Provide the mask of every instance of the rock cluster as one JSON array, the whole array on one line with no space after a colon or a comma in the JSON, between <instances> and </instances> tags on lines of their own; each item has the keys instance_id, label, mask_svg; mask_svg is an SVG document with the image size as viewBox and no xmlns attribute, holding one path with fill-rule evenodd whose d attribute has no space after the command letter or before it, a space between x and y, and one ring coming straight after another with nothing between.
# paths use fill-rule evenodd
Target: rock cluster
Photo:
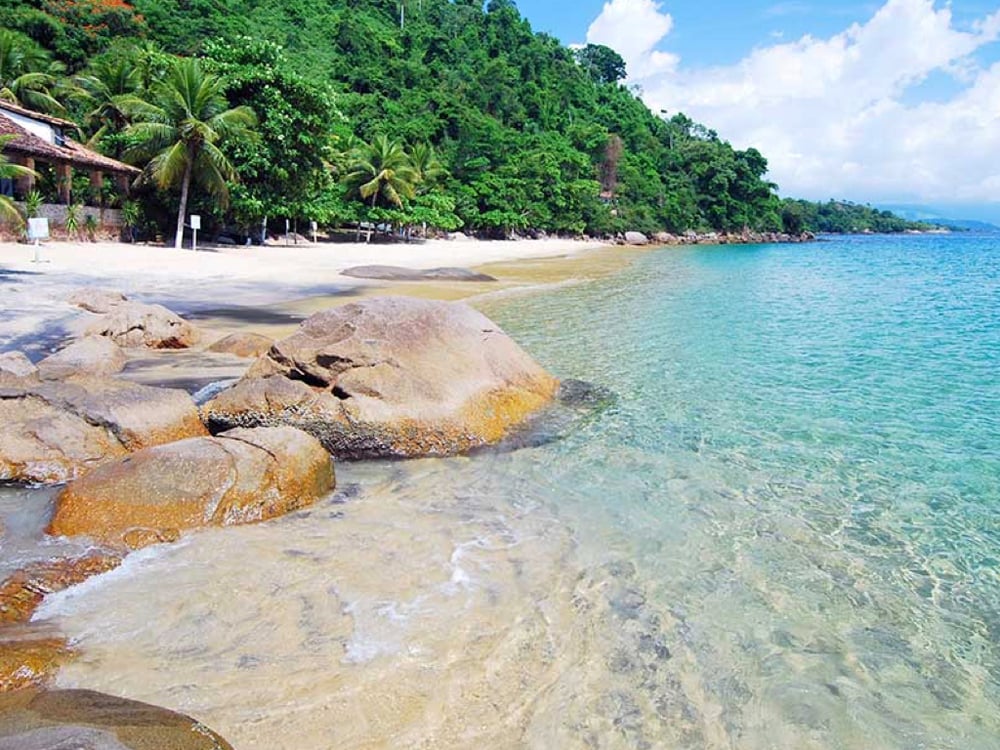
<instances>
[{"instance_id":1,"label":"rock cluster","mask_svg":"<svg viewBox=\"0 0 1000 750\"><path fill-rule=\"evenodd\" d=\"M799 235L771 232L754 232L748 230L738 233L719 233L715 232L699 233L691 231L678 235L665 232L656 233L653 237L653 242L658 245L714 245L737 244L768 244L797 243L813 241L815 237L812 233L806 232ZM623 244L647 244L627 242L627 233Z\"/></svg>"}]
</instances>

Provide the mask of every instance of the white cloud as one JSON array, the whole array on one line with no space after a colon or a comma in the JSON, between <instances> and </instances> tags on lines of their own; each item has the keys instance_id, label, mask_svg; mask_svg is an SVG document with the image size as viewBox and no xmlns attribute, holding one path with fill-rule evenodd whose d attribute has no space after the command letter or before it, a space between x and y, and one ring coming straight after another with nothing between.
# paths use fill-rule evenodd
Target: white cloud
<instances>
[{"instance_id":1,"label":"white cloud","mask_svg":"<svg viewBox=\"0 0 1000 750\"><path fill-rule=\"evenodd\" d=\"M933 0L889 0L867 21L826 39L807 36L795 41L756 48L735 65L712 68L685 68L677 56L658 49L673 27L673 18L654 0L610 0L588 31L588 41L614 47L629 64L630 83L640 84L651 110L682 111L711 127L740 147L755 145L769 158L773 177L785 193L817 198L845 197L863 200L996 201L1000 172L1000 63L982 69L970 56L1000 37L1000 9L963 31L955 26L949 6L938 8ZM954 77L959 92L946 102L906 103L920 95L913 89L934 72Z\"/></svg>"}]
</instances>

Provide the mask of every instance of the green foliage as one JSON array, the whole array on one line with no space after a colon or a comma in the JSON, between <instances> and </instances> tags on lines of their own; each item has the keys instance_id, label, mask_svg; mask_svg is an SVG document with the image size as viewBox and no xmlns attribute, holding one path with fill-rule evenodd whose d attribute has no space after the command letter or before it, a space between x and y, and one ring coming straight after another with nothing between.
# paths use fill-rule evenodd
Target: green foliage
<instances>
[{"instance_id":1,"label":"green foliage","mask_svg":"<svg viewBox=\"0 0 1000 750\"><path fill-rule=\"evenodd\" d=\"M19 165L10 163L7 158L0 153L0 179L11 180L34 175L34 171ZM6 221L21 224L21 217L13 203L6 195L0 195L0 221ZM0 152L5 144L11 140L14 136L0 136ZM29 214L30 219L36 214Z\"/></svg>"},{"instance_id":2,"label":"green foliage","mask_svg":"<svg viewBox=\"0 0 1000 750\"><path fill-rule=\"evenodd\" d=\"M935 225L908 221L888 211L844 201L831 200L825 203L815 203L802 200L786 199L781 203L781 217L785 232L797 234L806 231L817 233L898 233L906 231L925 231L935 229Z\"/></svg>"},{"instance_id":3,"label":"green foliage","mask_svg":"<svg viewBox=\"0 0 1000 750\"><path fill-rule=\"evenodd\" d=\"M88 213L85 218L84 223L84 228L90 241L95 241L97 232L99 228L98 221L94 214Z\"/></svg>"},{"instance_id":4,"label":"green foliage","mask_svg":"<svg viewBox=\"0 0 1000 750\"><path fill-rule=\"evenodd\" d=\"M232 42L211 42L206 45L206 66L223 81L226 96L231 106L248 106L258 114L257 140L233 143L230 152L232 163L242 180L233 191L233 210L239 222L248 225L264 215L318 220L324 223L337 216L336 206L325 205L324 195L333 188L328 163L334 158L332 130L340 115L334 107L332 91L310 82L294 71L280 46L270 41L241 37Z\"/></svg>"},{"instance_id":5,"label":"green foliage","mask_svg":"<svg viewBox=\"0 0 1000 750\"><path fill-rule=\"evenodd\" d=\"M43 196L38 190L34 189L26 193L24 202L26 218L34 218L38 217L43 201Z\"/></svg>"},{"instance_id":6,"label":"green foliage","mask_svg":"<svg viewBox=\"0 0 1000 750\"><path fill-rule=\"evenodd\" d=\"M194 206L222 222L256 227L262 218L316 219L324 223L359 220L380 212L384 222L399 226L459 227L499 236L518 231L607 234L624 231L778 229L783 209L766 177L767 163L756 149L737 150L685 116L657 117L624 85L625 63L614 50L595 44L574 53L549 36L535 33L509 0L353 0L132 0L9 0L0 14L5 26L25 32L78 74L75 82L82 92L71 102L94 144L107 153L151 160L142 198L147 216L165 216L164 203L183 182L187 163L215 203L193 195ZM259 139L205 137L198 161L181 147L168 152L167 121L131 100L141 99L164 111L163 93L178 72L165 53L199 56L228 110L257 112ZM105 31L72 28L74 3L108 13ZM65 47L74 38L82 53Z\"/></svg>"},{"instance_id":7,"label":"green foliage","mask_svg":"<svg viewBox=\"0 0 1000 750\"><path fill-rule=\"evenodd\" d=\"M615 84L625 79L627 74L625 60L616 52L607 46L596 44L589 44L575 52L576 59L585 72L598 84Z\"/></svg>"},{"instance_id":8,"label":"green foliage","mask_svg":"<svg viewBox=\"0 0 1000 750\"><path fill-rule=\"evenodd\" d=\"M52 61L49 53L27 36L9 29L0 28L0 99L42 112L58 113L65 109L55 96L55 89L59 81L59 75L65 70L61 63Z\"/></svg>"},{"instance_id":9,"label":"green foliage","mask_svg":"<svg viewBox=\"0 0 1000 750\"><path fill-rule=\"evenodd\" d=\"M80 219L81 205L74 203L66 207L64 225L67 235L72 236L78 235L80 227Z\"/></svg>"}]
</instances>

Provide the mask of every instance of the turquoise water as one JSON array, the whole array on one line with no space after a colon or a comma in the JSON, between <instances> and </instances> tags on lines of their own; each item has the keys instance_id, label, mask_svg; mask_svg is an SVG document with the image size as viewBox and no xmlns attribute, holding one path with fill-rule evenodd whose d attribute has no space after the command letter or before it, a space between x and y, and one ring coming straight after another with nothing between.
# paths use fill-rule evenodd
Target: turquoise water
<instances>
[{"instance_id":1,"label":"turquoise water","mask_svg":"<svg viewBox=\"0 0 1000 750\"><path fill-rule=\"evenodd\" d=\"M672 249L650 253L618 277L554 294L525 297L489 310L525 347L558 373L606 384L620 395L616 406L583 430L551 447L533 477L562 515L580 527L581 546L597 560L617 554L634 562L648 598L667 608L666 641L681 647L692 661L702 708L714 705L727 739L736 747L777 747L1000 748L1000 237L960 236L838 239L813 245ZM697 747L707 737L680 733L664 728L673 745Z\"/></svg>"},{"instance_id":2,"label":"turquoise water","mask_svg":"<svg viewBox=\"0 0 1000 750\"><path fill-rule=\"evenodd\" d=\"M243 750L402 748L756 750L997 750L1000 732L1000 239L959 235L842 239L802 246L676 248L650 252L616 276L544 292L496 298L481 306L555 374L605 385L618 395L613 405L575 425L563 439L518 450L444 460L338 465L339 493L312 508L260 525L207 530L131 556L119 570L48 599L41 615L70 637L81 656L59 673L60 686L93 688L178 709L203 720Z\"/></svg>"}]
</instances>

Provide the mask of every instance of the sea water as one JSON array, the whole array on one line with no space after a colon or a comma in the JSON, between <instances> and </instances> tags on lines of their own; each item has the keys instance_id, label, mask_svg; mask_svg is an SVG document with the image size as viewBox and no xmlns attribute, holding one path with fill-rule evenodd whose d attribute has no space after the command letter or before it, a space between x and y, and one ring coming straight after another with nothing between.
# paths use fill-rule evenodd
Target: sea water
<instances>
[{"instance_id":1,"label":"sea water","mask_svg":"<svg viewBox=\"0 0 1000 750\"><path fill-rule=\"evenodd\" d=\"M81 656L59 675L60 685L95 688L179 709L203 719L241 750L363 748L773 748L994 750L1000 746L1000 237L959 235L839 238L813 244L680 248L650 251L614 276L542 293L507 295L478 304L554 374L601 384L616 394L610 404L577 420L559 439L515 450L444 460L338 465L338 493L311 509L261 525L199 532L131 557L122 568L48 600L40 616L74 639Z\"/></svg>"}]
</instances>

